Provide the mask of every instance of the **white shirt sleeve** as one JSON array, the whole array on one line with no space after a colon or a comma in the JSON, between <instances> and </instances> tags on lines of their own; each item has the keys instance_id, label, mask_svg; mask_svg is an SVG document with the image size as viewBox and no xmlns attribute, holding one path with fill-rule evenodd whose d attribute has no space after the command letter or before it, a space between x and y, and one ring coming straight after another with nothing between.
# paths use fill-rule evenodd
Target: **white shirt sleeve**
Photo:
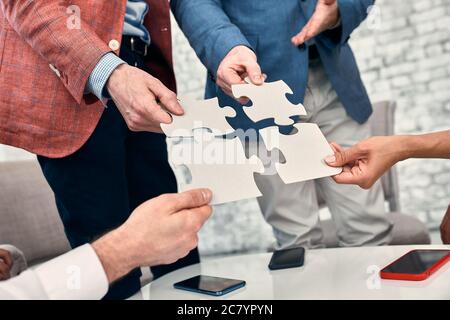
<instances>
[{"instance_id":1,"label":"white shirt sleeve","mask_svg":"<svg viewBox=\"0 0 450 320\"><path fill-rule=\"evenodd\" d=\"M12 267L10 271L10 276L12 277L16 276L21 273L25 270L27 269L27 263L24 255L22 251L21 251L17 248L11 245L5 245L0 245L0 249L6 250L7 251L11 254L12 260Z\"/></svg>"},{"instance_id":2,"label":"white shirt sleeve","mask_svg":"<svg viewBox=\"0 0 450 320\"><path fill-rule=\"evenodd\" d=\"M0 283L0 300L31 299L74 300L79 300L83 299L88 300L101 299L106 293L108 289L108 281L100 260L91 246L86 244L54 259L47 262L33 270L28 270L16 277Z\"/></svg>"}]
</instances>

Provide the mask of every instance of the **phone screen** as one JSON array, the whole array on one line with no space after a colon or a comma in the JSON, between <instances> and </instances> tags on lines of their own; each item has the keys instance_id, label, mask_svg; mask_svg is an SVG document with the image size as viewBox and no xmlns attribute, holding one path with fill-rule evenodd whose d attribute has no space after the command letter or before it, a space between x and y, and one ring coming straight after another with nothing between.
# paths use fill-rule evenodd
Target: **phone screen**
<instances>
[{"instance_id":1,"label":"phone screen","mask_svg":"<svg viewBox=\"0 0 450 320\"><path fill-rule=\"evenodd\" d=\"M280 250L274 252L271 260L269 266L270 269L281 269L286 268L297 267L302 266L304 262L304 258L305 250L302 246L298 248L295 248Z\"/></svg>"},{"instance_id":2,"label":"phone screen","mask_svg":"<svg viewBox=\"0 0 450 320\"><path fill-rule=\"evenodd\" d=\"M191 291L207 293L219 295L233 290L245 286L245 281L240 280L223 278L201 275L189 279L179 282L175 284L175 288L188 290Z\"/></svg>"},{"instance_id":3,"label":"phone screen","mask_svg":"<svg viewBox=\"0 0 450 320\"><path fill-rule=\"evenodd\" d=\"M412 274L421 274L425 272L438 262L438 261L447 256L450 255L450 250L414 250L405 255L398 260L392 264L383 269L383 272L393 273Z\"/></svg>"}]
</instances>

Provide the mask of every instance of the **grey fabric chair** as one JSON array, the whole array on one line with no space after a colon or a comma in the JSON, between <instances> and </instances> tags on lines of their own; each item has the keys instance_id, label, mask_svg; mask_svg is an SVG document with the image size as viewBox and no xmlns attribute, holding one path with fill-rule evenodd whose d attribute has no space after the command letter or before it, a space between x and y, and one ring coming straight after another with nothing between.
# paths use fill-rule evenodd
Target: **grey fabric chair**
<instances>
[{"instance_id":1,"label":"grey fabric chair","mask_svg":"<svg viewBox=\"0 0 450 320\"><path fill-rule=\"evenodd\" d=\"M37 161L0 162L0 244L10 244L20 249L24 254L30 266L68 251L70 248L64 232L63 226L56 208L53 193L43 176Z\"/></svg>"},{"instance_id":2,"label":"grey fabric chair","mask_svg":"<svg viewBox=\"0 0 450 320\"><path fill-rule=\"evenodd\" d=\"M399 197L399 188L396 168L394 165L381 179L384 195L389 208L388 217L393 223L393 238L391 244L394 245L419 244L429 244L431 241L428 230L425 224L413 216L401 213ZM374 112L369 121L372 128L372 134L376 136L394 135L394 125L396 104L392 101L383 101L373 105ZM321 222L324 235L324 242L327 247L334 247L338 246L338 240L335 226L332 220L326 220ZM319 199L319 204L325 207L325 202L318 193Z\"/></svg>"},{"instance_id":3,"label":"grey fabric chair","mask_svg":"<svg viewBox=\"0 0 450 320\"><path fill-rule=\"evenodd\" d=\"M70 246L64 232L64 228L60 219L55 203L54 195L43 175L37 161L33 160L22 161L0 162L0 244L10 244L20 249L24 254L29 267L34 267L46 261L70 250ZM143 268L143 275L140 280L142 285L149 283L151 279L149 268Z\"/></svg>"}]
</instances>

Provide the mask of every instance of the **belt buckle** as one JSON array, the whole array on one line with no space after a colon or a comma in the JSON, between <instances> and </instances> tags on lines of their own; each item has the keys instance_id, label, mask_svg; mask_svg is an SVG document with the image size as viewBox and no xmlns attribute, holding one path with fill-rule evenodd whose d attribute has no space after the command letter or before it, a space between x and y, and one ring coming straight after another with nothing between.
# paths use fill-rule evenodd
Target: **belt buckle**
<instances>
[{"instance_id":1,"label":"belt buckle","mask_svg":"<svg viewBox=\"0 0 450 320\"><path fill-rule=\"evenodd\" d=\"M146 55L147 57L148 49L148 45L146 44L144 44L144 51L142 52L135 48L135 41L134 37L131 37L130 41L131 49L132 51L137 53L145 57Z\"/></svg>"}]
</instances>

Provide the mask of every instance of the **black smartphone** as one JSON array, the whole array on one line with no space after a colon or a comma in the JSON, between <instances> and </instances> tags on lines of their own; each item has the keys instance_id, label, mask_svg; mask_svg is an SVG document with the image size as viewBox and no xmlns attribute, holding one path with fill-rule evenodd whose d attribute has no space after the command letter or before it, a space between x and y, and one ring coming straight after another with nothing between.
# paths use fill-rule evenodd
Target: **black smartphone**
<instances>
[{"instance_id":1,"label":"black smartphone","mask_svg":"<svg viewBox=\"0 0 450 320\"><path fill-rule=\"evenodd\" d=\"M231 279L216 277L201 275L199 275L180 282L174 284L174 288L215 296L221 296L228 293L243 287L246 285L246 282L241 280Z\"/></svg>"},{"instance_id":2,"label":"black smartphone","mask_svg":"<svg viewBox=\"0 0 450 320\"><path fill-rule=\"evenodd\" d=\"M303 266L304 262L305 249L302 247L296 247L298 248L293 248L282 250L275 251L273 254L268 267L270 270L274 270L290 268L299 267Z\"/></svg>"}]
</instances>

